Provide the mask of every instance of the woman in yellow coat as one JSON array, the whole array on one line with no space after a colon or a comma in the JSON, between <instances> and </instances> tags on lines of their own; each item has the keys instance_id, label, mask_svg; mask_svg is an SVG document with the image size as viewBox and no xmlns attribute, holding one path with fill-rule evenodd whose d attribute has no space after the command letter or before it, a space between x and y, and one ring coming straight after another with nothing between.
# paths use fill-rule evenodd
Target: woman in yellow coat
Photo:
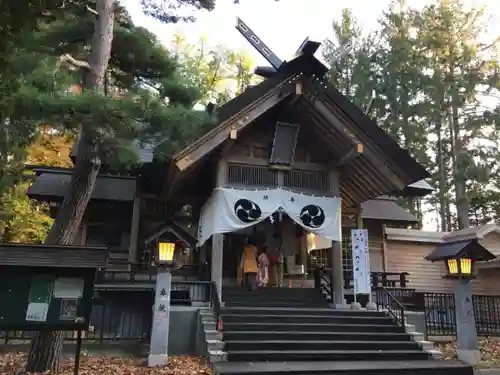
<instances>
[{"instance_id":1,"label":"woman in yellow coat","mask_svg":"<svg viewBox=\"0 0 500 375\"><path fill-rule=\"evenodd\" d=\"M248 290L256 290L256 280L258 269L257 259L258 253L258 248L253 243L249 241L249 243L244 246L243 252L241 257L239 269L243 274L243 284L245 288L248 288Z\"/></svg>"}]
</instances>

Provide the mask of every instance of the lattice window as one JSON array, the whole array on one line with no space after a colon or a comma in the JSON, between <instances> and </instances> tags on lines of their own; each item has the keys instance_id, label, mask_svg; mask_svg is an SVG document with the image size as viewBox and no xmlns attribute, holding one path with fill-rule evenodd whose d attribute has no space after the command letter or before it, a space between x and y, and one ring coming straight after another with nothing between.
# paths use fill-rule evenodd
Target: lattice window
<instances>
[{"instance_id":1,"label":"lattice window","mask_svg":"<svg viewBox=\"0 0 500 375\"><path fill-rule=\"evenodd\" d=\"M344 228L342 231L342 265L344 271L352 272L352 255L351 236L350 232L351 228ZM330 264L328 263L330 248L325 249L321 249L313 250L308 254L308 269L312 269L323 266L330 267Z\"/></svg>"},{"instance_id":2,"label":"lattice window","mask_svg":"<svg viewBox=\"0 0 500 375\"><path fill-rule=\"evenodd\" d=\"M228 169L228 183L233 184L251 186L257 186L274 187L278 185L277 172L263 166L254 166L238 164L229 164Z\"/></svg>"},{"instance_id":3,"label":"lattice window","mask_svg":"<svg viewBox=\"0 0 500 375\"><path fill-rule=\"evenodd\" d=\"M321 191L329 192L330 188L329 179L329 175L327 171L316 171L294 170L289 171L284 171L284 181L283 186L288 188L303 189Z\"/></svg>"},{"instance_id":4,"label":"lattice window","mask_svg":"<svg viewBox=\"0 0 500 375\"><path fill-rule=\"evenodd\" d=\"M351 228L343 228L342 231L342 254L343 270L346 271L352 272L353 268L352 263L352 249L351 232Z\"/></svg>"},{"instance_id":5,"label":"lattice window","mask_svg":"<svg viewBox=\"0 0 500 375\"><path fill-rule=\"evenodd\" d=\"M312 270L319 267L329 267L328 260L329 257L328 254L331 250L330 248L325 248L327 249L317 249L313 250L308 253L308 270Z\"/></svg>"}]
</instances>

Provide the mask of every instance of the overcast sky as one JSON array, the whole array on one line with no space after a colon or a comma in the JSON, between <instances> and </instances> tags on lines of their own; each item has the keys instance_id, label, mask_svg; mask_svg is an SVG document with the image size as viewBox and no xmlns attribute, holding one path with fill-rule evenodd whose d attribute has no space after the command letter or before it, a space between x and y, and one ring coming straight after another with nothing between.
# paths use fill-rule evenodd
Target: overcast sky
<instances>
[{"instance_id":1,"label":"overcast sky","mask_svg":"<svg viewBox=\"0 0 500 375\"><path fill-rule=\"evenodd\" d=\"M286 59L292 56L306 36L313 40L321 41L331 36L331 25L333 19L339 19L342 9L348 7L353 11L362 28L368 31L376 27L382 12L387 9L391 0L351 0L347 1L325 0L240 0L240 4L233 4L233 0L217 0L217 6L213 12L196 12L197 21L193 23L180 25L165 25L144 15L141 9L139 0L120 0L130 12L134 21L138 25L146 27L156 34L166 45L171 41L174 33L179 32L187 36L189 40L194 42L202 36L206 36L209 43L214 45L223 44L233 49L247 49L260 65L264 62L263 58L250 47L248 43L235 29L235 21L237 16L243 19L266 44L282 59ZM500 8L500 1L488 0L473 1L467 0L466 4L487 4L489 13L498 15ZM500 26L493 19L488 26L488 32L492 35L500 34ZM408 3L413 6L426 4L430 1L424 0L409 0Z\"/></svg>"}]
</instances>

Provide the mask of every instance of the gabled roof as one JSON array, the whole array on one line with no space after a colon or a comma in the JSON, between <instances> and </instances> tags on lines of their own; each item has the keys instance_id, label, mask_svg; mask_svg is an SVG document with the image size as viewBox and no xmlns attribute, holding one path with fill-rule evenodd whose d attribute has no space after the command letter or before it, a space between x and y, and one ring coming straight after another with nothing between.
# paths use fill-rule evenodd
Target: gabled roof
<instances>
[{"instance_id":1,"label":"gabled roof","mask_svg":"<svg viewBox=\"0 0 500 375\"><path fill-rule=\"evenodd\" d=\"M146 236L145 235L144 243L147 244L157 239L167 232L172 233L176 239L180 240L186 247L196 247L197 239L195 238L174 221L168 218L166 221L158 225Z\"/></svg>"},{"instance_id":2,"label":"gabled roof","mask_svg":"<svg viewBox=\"0 0 500 375\"><path fill-rule=\"evenodd\" d=\"M35 170L37 177L28 189L27 194L30 198L42 201L62 201L68 190L71 182L72 173L72 169L59 169L53 168L47 169L41 168ZM97 179L91 198L97 200L105 200L127 202L132 202L134 198L136 190L136 180L132 177L100 175Z\"/></svg>"},{"instance_id":3,"label":"gabled roof","mask_svg":"<svg viewBox=\"0 0 500 375\"><path fill-rule=\"evenodd\" d=\"M421 180L414 183L408 185L401 191L396 191L390 194L391 195L405 197L423 197L431 193L436 190L425 180Z\"/></svg>"},{"instance_id":4,"label":"gabled roof","mask_svg":"<svg viewBox=\"0 0 500 375\"><path fill-rule=\"evenodd\" d=\"M181 174L198 167L223 144L228 140L232 129L239 131L249 125L254 120L284 101L288 101L290 114L309 131L315 132L319 145L329 150L332 156L339 159L351 150L356 142L363 144L363 152L351 162L350 169L341 183L343 199L349 204L357 204L381 195L402 191L406 186L429 177L428 172L405 150L358 107L352 103L323 78L328 69L314 57L303 55L283 65L276 75L249 89L220 108L218 112L219 125L173 157L173 163ZM297 82L302 86L297 90Z\"/></svg>"},{"instance_id":5,"label":"gabled roof","mask_svg":"<svg viewBox=\"0 0 500 375\"><path fill-rule=\"evenodd\" d=\"M386 228L385 233L388 240L408 242L431 243L455 242L469 240L483 240L489 233L496 233L500 234L500 226L493 224L486 224L480 226L467 228L450 232L443 232L427 231L412 229Z\"/></svg>"},{"instance_id":6,"label":"gabled roof","mask_svg":"<svg viewBox=\"0 0 500 375\"><path fill-rule=\"evenodd\" d=\"M40 267L55 267L78 268L106 268L109 255L109 249L104 247L79 246L69 245L52 245L32 244L2 243L0 246L0 266L17 266Z\"/></svg>"},{"instance_id":7,"label":"gabled roof","mask_svg":"<svg viewBox=\"0 0 500 375\"><path fill-rule=\"evenodd\" d=\"M361 204L362 211L361 214L363 219L379 220L385 222L395 222L411 224L419 223L419 220L413 215L397 204L395 199L388 197L380 197L376 199L369 200Z\"/></svg>"},{"instance_id":8,"label":"gabled roof","mask_svg":"<svg viewBox=\"0 0 500 375\"><path fill-rule=\"evenodd\" d=\"M177 166L185 164L193 164L205 157L223 143L228 137L228 133L234 125L236 130L241 130L253 120L274 107L291 94L292 82L295 82L299 76L297 67L302 61L298 61L293 64L287 64L276 75L263 81L257 85L248 88L242 93L229 101L217 109L216 113L218 122L217 126L193 142L178 153L172 159ZM186 157L191 154L199 150L200 159L195 160ZM200 151L205 148L208 152ZM309 66L309 70L315 68ZM207 149L207 145L211 146Z\"/></svg>"},{"instance_id":9,"label":"gabled roof","mask_svg":"<svg viewBox=\"0 0 500 375\"><path fill-rule=\"evenodd\" d=\"M465 240L449 242L445 242L438 245L430 254L425 257L425 259L433 262L436 261L440 261L448 259L458 258L462 256L468 256L478 261L488 261L496 258L497 257L479 243L477 239L470 240Z\"/></svg>"}]
</instances>

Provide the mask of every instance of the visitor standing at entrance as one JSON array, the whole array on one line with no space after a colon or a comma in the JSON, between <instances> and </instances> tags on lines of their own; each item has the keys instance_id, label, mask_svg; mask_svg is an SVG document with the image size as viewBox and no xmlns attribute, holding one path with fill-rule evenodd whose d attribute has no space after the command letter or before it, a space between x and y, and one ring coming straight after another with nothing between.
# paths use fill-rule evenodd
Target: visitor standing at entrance
<instances>
[{"instance_id":1,"label":"visitor standing at entrance","mask_svg":"<svg viewBox=\"0 0 500 375\"><path fill-rule=\"evenodd\" d=\"M269 244L267 254L270 262L269 267L269 285L274 286L281 287L282 281L282 265L281 242L281 237L279 233L275 232L268 241Z\"/></svg>"},{"instance_id":2,"label":"visitor standing at entrance","mask_svg":"<svg viewBox=\"0 0 500 375\"><path fill-rule=\"evenodd\" d=\"M256 283L258 268L257 260L258 252L257 247L254 242L255 241L249 240L248 244L244 246L243 252L240 263L240 268L243 274L243 281L244 287L250 290L256 290Z\"/></svg>"},{"instance_id":3,"label":"visitor standing at entrance","mask_svg":"<svg viewBox=\"0 0 500 375\"><path fill-rule=\"evenodd\" d=\"M257 280L258 278L258 286L261 287L266 287L268 283L269 277L269 259L266 253L266 248L263 248L258 258L258 267L259 265L258 275Z\"/></svg>"}]
</instances>

